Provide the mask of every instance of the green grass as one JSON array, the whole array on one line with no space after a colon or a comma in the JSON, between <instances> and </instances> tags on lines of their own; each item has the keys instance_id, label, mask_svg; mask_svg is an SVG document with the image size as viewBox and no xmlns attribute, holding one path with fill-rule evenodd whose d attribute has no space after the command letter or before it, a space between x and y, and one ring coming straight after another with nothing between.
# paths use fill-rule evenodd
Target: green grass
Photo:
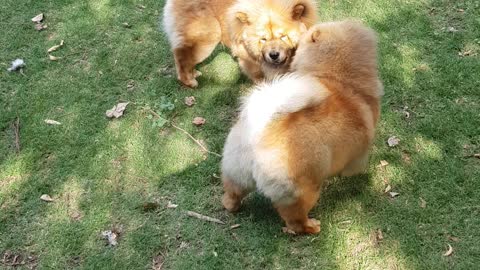
<instances>
[{"instance_id":1,"label":"green grass","mask_svg":"<svg viewBox=\"0 0 480 270\"><path fill-rule=\"evenodd\" d=\"M0 261L8 251L26 262L23 269L36 265L38 269L150 269L155 258L163 263L163 269L474 269L480 260L480 159L464 157L480 151L480 5L478 1L420 0L384 0L320 1L322 21L356 16L378 31L380 39L380 69L386 93L368 175L346 179L335 178L329 182L318 205L311 214L322 221L322 232L316 236L291 237L281 232L281 221L267 200L259 195L249 196L241 212L235 215L227 214L221 207L222 183L214 176L219 174L219 158L202 152L192 140L171 126L152 127L151 110L171 101L176 108L161 114L203 141L211 151L221 152L226 135L236 116L239 98L250 85L221 46L202 67L204 74L198 90L184 89L171 75L173 60L164 35L158 30L163 1L110 0L64 1L3 0L0 10ZM124 118L107 120L104 112L120 101L130 101ZM107 247L100 232L116 227L122 230L117 247ZM213 224L187 217L187 209L224 220L228 225ZM6 72L9 62L18 57L25 59L27 66L22 74ZM44 11L48 29L36 33L30 18ZM49 61L45 50L63 40L66 45L53 54L64 58L56 62ZM13 126L18 116L20 120L20 152L16 153ZM393 134L402 140L396 148L389 148L385 141ZM204 127L195 127L190 123L196 115L208 119ZM384 239L376 246L371 239L372 231L383 231ZM386 182L400 195L393 200L384 194ZM183 104L184 96L196 96L197 104L190 109ZM144 203L159 203L161 207L153 211L143 212ZM42 194L50 194L56 202L46 203L39 199ZM61 126L46 126L44 119L60 120ZM443 257L449 243L455 249L451 256ZM400 110L407 105L411 116L406 120ZM10 258L0 263L0 269L9 269ZM180 205L175 209L164 209L168 201ZM387 160L390 164L383 169L378 167L380 160ZM460 58L459 52L469 50L472 55ZM427 202L425 209L420 207L420 196ZM230 230L229 225L239 223L241 228ZM132 25L130 29L123 27L124 21ZM458 32L448 32L453 26Z\"/></svg>"}]
</instances>

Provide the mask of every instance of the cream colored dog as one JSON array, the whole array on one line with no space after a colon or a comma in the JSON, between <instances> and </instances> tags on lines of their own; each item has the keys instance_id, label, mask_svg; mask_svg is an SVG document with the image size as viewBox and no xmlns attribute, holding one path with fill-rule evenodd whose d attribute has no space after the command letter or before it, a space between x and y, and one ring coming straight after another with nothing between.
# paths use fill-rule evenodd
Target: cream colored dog
<instances>
[{"instance_id":1,"label":"cream colored dog","mask_svg":"<svg viewBox=\"0 0 480 270\"><path fill-rule=\"evenodd\" d=\"M252 94L244 99L239 119L230 132L225 145L222 163L222 178L224 185L223 205L230 211L238 210L244 197L256 188L270 199L290 230L299 233L319 233L320 225L317 220L308 218L308 214L318 200L323 182L326 178L340 174L348 176L363 172L367 166L369 148L373 140L380 109L380 97L383 92L377 71L376 38L374 32L357 22L345 21L319 24L312 27L301 40L294 59L291 65L293 72L272 82L254 88Z\"/></svg>"}]
</instances>

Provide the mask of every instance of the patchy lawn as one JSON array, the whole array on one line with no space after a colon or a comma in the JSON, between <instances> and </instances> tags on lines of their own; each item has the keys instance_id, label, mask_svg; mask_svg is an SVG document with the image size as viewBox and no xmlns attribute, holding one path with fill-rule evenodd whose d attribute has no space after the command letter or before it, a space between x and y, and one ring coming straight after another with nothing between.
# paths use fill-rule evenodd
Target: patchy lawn
<instances>
[{"instance_id":1,"label":"patchy lawn","mask_svg":"<svg viewBox=\"0 0 480 270\"><path fill-rule=\"evenodd\" d=\"M163 1L109 0L61 1L3 0L0 11L0 268L77 269L323 269L475 269L480 258L480 159L475 157L480 151L480 5L479 1L421 0L384 0L320 1L321 19L328 20L349 17L361 18L379 33L381 74L385 85L382 114L368 174L360 177L332 179L325 188L322 199L311 214L323 222L320 235L292 237L281 232L281 221L266 199L258 195L249 196L240 214L230 215L223 210L220 201L222 189L219 179L219 156L206 153L180 129L184 129L213 152L221 152L227 133L235 118L239 99L250 85L226 50L220 46L202 68L204 73L198 90L185 89L176 82L172 67L173 60L164 35L158 30ZM104 113L119 102L130 102L122 118L109 120ZM186 216L187 209L222 220L226 226ZM43 11L48 29L37 32L30 19ZM5 71L16 57L24 59L26 64L21 73ZM118 232L118 244L111 248L102 237L102 231ZM46 50L62 41L66 44L51 54L62 59L50 61ZM196 104L189 108L183 103L186 96L195 96ZM401 140L397 146L389 147L386 140L393 135ZM207 119L203 126L193 126L192 119L198 116ZM39 198L46 193L55 201L46 203ZM57 120L62 125L47 125L45 119ZM453 249L451 256L443 256L450 245ZM400 194L393 199L386 189ZM241 224L236 230L229 227L234 224ZM178 208L166 208L169 202ZM388 165L378 166L383 159Z\"/></svg>"}]
</instances>

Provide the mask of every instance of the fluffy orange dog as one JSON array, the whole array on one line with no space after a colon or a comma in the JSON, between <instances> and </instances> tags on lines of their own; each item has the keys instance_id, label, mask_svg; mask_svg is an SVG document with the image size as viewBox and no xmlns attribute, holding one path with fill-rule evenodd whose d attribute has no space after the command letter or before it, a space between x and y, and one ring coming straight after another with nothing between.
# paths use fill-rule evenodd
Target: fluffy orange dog
<instances>
[{"instance_id":1,"label":"fluffy orange dog","mask_svg":"<svg viewBox=\"0 0 480 270\"><path fill-rule=\"evenodd\" d=\"M376 33L357 22L345 21L314 25L302 38L291 66L294 72L270 83L255 88L252 94L245 99L238 121L232 129L226 141L222 163L222 177L225 193L222 201L225 208L230 211L238 211L242 200L248 193L256 188L271 200L289 229L297 233L319 233L321 224L316 220L308 218L308 213L317 202L324 179L336 175L350 176L365 171L368 160L368 150L374 137L375 127L379 117L380 97L383 93L382 85L378 77L376 57Z\"/></svg>"},{"instance_id":2,"label":"fluffy orange dog","mask_svg":"<svg viewBox=\"0 0 480 270\"><path fill-rule=\"evenodd\" d=\"M173 51L178 79L187 86L195 88L198 84L196 77L201 74L195 70L195 65L201 62L210 55L220 41L230 48L234 56L238 57L242 71L252 80L259 81L265 78L272 78L287 71L301 34L316 21L316 8L314 0L167 0L164 10L163 24Z\"/></svg>"}]
</instances>

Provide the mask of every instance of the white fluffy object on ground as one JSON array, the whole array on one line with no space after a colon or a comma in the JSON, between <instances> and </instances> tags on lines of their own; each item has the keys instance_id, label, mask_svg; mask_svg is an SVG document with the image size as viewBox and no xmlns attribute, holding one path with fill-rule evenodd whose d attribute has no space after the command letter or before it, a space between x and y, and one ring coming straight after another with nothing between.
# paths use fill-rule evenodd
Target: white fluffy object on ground
<instances>
[{"instance_id":1,"label":"white fluffy object on ground","mask_svg":"<svg viewBox=\"0 0 480 270\"><path fill-rule=\"evenodd\" d=\"M23 59L15 59L13 62L12 60L11 67L7 69L9 72L18 70L19 69L25 66L25 63Z\"/></svg>"}]
</instances>

